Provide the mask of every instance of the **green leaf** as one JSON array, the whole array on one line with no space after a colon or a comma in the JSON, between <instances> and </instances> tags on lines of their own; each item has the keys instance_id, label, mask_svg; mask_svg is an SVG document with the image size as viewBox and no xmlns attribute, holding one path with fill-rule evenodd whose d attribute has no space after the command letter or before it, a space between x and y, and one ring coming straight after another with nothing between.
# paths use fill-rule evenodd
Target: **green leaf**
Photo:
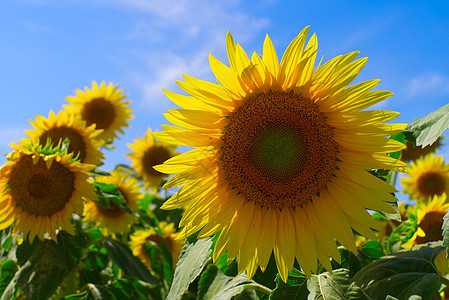
<instances>
[{"instance_id":1,"label":"green leaf","mask_svg":"<svg viewBox=\"0 0 449 300\"><path fill-rule=\"evenodd\" d=\"M262 272L259 267L252 279L258 283L263 285L271 289L275 289L276 287L276 281L272 279L277 278L278 274L279 274L274 256L273 252L270 256L270 257L269 261L264 272ZM236 264L236 269L237 267L237 262Z\"/></svg>"},{"instance_id":2,"label":"green leaf","mask_svg":"<svg viewBox=\"0 0 449 300\"><path fill-rule=\"evenodd\" d=\"M443 218L443 223L442 227L443 231L442 236L443 234L443 245L446 249L446 257L449 257L449 250L448 252L449 244L449 211Z\"/></svg>"},{"instance_id":3,"label":"green leaf","mask_svg":"<svg viewBox=\"0 0 449 300\"><path fill-rule=\"evenodd\" d=\"M210 258L212 242L212 236L207 238L198 240L192 243L187 240L177 264L172 285L168 294L166 300L176 300L180 299L189 286L199 275Z\"/></svg>"},{"instance_id":4,"label":"green leaf","mask_svg":"<svg viewBox=\"0 0 449 300\"><path fill-rule=\"evenodd\" d=\"M332 299L351 300L370 299L362 290L359 286L352 282L349 276L349 270L345 269L337 269L331 274L327 272L318 275L314 275L307 281L307 287L310 293L309 299ZM385 299L383 298L374 298L377 299Z\"/></svg>"},{"instance_id":5,"label":"green leaf","mask_svg":"<svg viewBox=\"0 0 449 300\"><path fill-rule=\"evenodd\" d=\"M118 164L117 166L116 164L116 169L120 171L130 175L131 177L135 178L140 182L144 182L142 176L137 173L135 169L130 167L130 166L122 164Z\"/></svg>"},{"instance_id":6,"label":"green leaf","mask_svg":"<svg viewBox=\"0 0 449 300\"><path fill-rule=\"evenodd\" d=\"M111 151L115 151L115 147L112 141L108 141L103 145L101 146L106 149Z\"/></svg>"},{"instance_id":7,"label":"green leaf","mask_svg":"<svg viewBox=\"0 0 449 300\"><path fill-rule=\"evenodd\" d=\"M442 107L424 117L414 120L403 132L404 136L411 142L415 142L416 139L416 145L424 147L433 144L442 134L449 126L449 104L447 104Z\"/></svg>"},{"instance_id":8,"label":"green leaf","mask_svg":"<svg viewBox=\"0 0 449 300\"><path fill-rule=\"evenodd\" d=\"M309 293L307 286L307 276L301 272L294 268L289 273L288 278L286 283L281 279L279 273L276 277L276 288L272 292L269 299L278 300L295 300L306 299Z\"/></svg>"},{"instance_id":9,"label":"green leaf","mask_svg":"<svg viewBox=\"0 0 449 300\"><path fill-rule=\"evenodd\" d=\"M92 175L101 176L112 176L107 171L103 170L98 167L96 167L96 168L88 172Z\"/></svg>"},{"instance_id":10,"label":"green leaf","mask_svg":"<svg viewBox=\"0 0 449 300\"><path fill-rule=\"evenodd\" d=\"M16 282L16 278L12 278L14 279L10 281L8 285L3 292L2 296L1 296L0 300L12 300L16 299L15 296L17 288Z\"/></svg>"},{"instance_id":11,"label":"green leaf","mask_svg":"<svg viewBox=\"0 0 449 300\"><path fill-rule=\"evenodd\" d=\"M113 184L109 184L100 182L92 182L95 189L95 193L97 194L97 203L101 206L107 208L112 208L116 206L120 208L128 213L133 214L133 213L127 204L126 201L117 186Z\"/></svg>"},{"instance_id":12,"label":"green leaf","mask_svg":"<svg viewBox=\"0 0 449 300\"><path fill-rule=\"evenodd\" d=\"M389 137L389 139L392 139L400 142L404 144L407 142L407 141L404 134L401 132L399 132ZM399 159L401 155L402 151L403 150L392 153L388 154L392 157L396 159Z\"/></svg>"},{"instance_id":13,"label":"green leaf","mask_svg":"<svg viewBox=\"0 0 449 300\"><path fill-rule=\"evenodd\" d=\"M42 244L43 242L39 239L37 238L36 237L31 245L28 241L28 239L24 239L24 241L18 246L16 251L17 263L21 266L23 266L33 254Z\"/></svg>"},{"instance_id":14,"label":"green leaf","mask_svg":"<svg viewBox=\"0 0 449 300\"><path fill-rule=\"evenodd\" d=\"M108 290L118 299L143 300L148 299L148 295L150 291L149 287L143 285L137 280L133 278L123 278L113 282L107 286Z\"/></svg>"},{"instance_id":15,"label":"green leaf","mask_svg":"<svg viewBox=\"0 0 449 300\"><path fill-rule=\"evenodd\" d=\"M80 259L83 255L86 249L87 243L87 239L85 235L77 232L75 236L73 236L68 233L64 231L59 231L57 236L58 246L64 257L64 259L68 269L70 270L76 265L77 265Z\"/></svg>"},{"instance_id":16,"label":"green leaf","mask_svg":"<svg viewBox=\"0 0 449 300\"><path fill-rule=\"evenodd\" d=\"M389 205L397 212L393 214L392 214L381 211L379 211L381 214L387 218L400 222L402 221L401 216L398 210L398 206L397 202L387 202L385 203Z\"/></svg>"},{"instance_id":17,"label":"green leaf","mask_svg":"<svg viewBox=\"0 0 449 300\"><path fill-rule=\"evenodd\" d=\"M6 260L0 264L0 295L3 295L10 282L13 281L16 272L17 272L18 268L17 264L12 260Z\"/></svg>"},{"instance_id":18,"label":"green leaf","mask_svg":"<svg viewBox=\"0 0 449 300\"><path fill-rule=\"evenodd\" d=\"M377 221L384 222L388 221L388 218L387 218L381 214L377 211L375 211L371 216Z\"/></svg>"},{"instance_id":19,"label":"green leaf","mask_svg":"<svg viewBox=\"0 0 449 300\"><path fill-rule=\"evenodd\" d=\"M241 274L235 277L231 277L227 276L220 271L217 266L210 264L207 269L202 275L200 280L199 287L198 300L213 300L218 299L227 300L242 293L245 289L245 284L250 282L245 274Z\"/></svg>"},{"instance_id":20,"label":"green leaf","mask_svg":"<svg viewBox=\"0 0 449 300\"><path fill-rule=\"evenodd\" d=\"M104 241L104 246L109 254L112 260L123 272L127 275L152 284L157 284L155 279L147 268L137 257L133 256L132 252L129 247L123 244L116 241L109 237L106 237Z\"/></svg>"},{"instance_id":21,"label":"green leaf","mask_svg":"<svg viewBox=\"0 0 449 300\"><path fill-rule=\"evenodd\" d=\"M16 274L17 283L20 287L28 299L46 299L52 296L70 270L65 262L64 255L55 242L50 240L46 240L40 244L26 262Z\"/></svg>"},{"instance_id":22,"label":"green leaf","mask_svg":"<svg viewBox=\"0 0 449 300\"><path fill-rule=\"evenodd\" d=\"M403 299L416 295L427 299L437 290L439 282L435 282L437 271L433 263L435 258L444 248L440 246L432 247L423 246L419 250L413 251L405 251L399 252L393 255L386 256L368 265L358 272L354 277L354 282L362 288L372 299L384 299L388 295Z\"/></svg>"},{"instance_id":23,"label":"green leaf","mask_svg":"<svg viewBox=\"0 0 449 300\"><path fill-rule=\"evenodd\" d=\"M341 247L340 246L339 250L341 257L341 265L334 261L332 261L333 267L335 269L340 268L344 268L350 271L349 275L351 278L359 271L365 266L369 264L375 260L380 258L385 255L381 244L377 241L370 240L359 247L357 253L352 252L345 248Z\"/></svg>"}]
</instances>

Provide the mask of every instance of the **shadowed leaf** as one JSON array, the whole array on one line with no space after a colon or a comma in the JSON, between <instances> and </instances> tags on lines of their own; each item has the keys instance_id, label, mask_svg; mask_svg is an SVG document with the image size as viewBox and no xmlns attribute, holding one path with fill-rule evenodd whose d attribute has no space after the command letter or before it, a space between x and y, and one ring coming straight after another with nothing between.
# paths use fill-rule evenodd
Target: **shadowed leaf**
<instances>
[{"instance_id":1,"label":"shadowed leaf","mask_svg":"<svg viewBox=\"0 0 449 300\"><path fill-rule=\"evenodd\" d=\"M399 252L379 259L365 267L356 274L353 279L368 295L374 299L385 299L388 294L399 299L408 299L412 296L419 296L425 299L430 299L438 287L439 283L436 267L434 265L435 258L444 248L440 246L432 247L423 246L419 250Z\"/></svg>"},{"instance_id":2,"label":"shadowed leaf","mask_svg":"<svg viewBox=\"0 0 449 300\"><path fill-rule=\"evenodd\" d=\"M272 292L269 299L280 300L295 300L306 299L309 293L307 286L307 276L294 268L288 274L287 282L285 282L281 279L279 274L277 275L276 280L276 288Z\"/></svg>"}]
</instances>

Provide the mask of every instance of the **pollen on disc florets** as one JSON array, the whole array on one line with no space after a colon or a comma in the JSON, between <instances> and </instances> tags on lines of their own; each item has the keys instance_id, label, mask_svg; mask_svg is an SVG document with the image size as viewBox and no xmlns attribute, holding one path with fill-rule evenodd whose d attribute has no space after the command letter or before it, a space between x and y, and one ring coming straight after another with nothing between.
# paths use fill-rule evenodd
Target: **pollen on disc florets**
<instances>
[{"instance_id":1,"label":"pollen on disc florets","mask_svg":"<svg viewBox=\"0 0 449 300\"><path fill-rule=\"evenodd\" d=\"M230 115L229 122L224 131L221 170L231 186L244 195L247 200L252 201L260 205L275 208L294 207L304 205L323 190L330 181L336 167L337 145L333 138L333 132L331 126L327 124L326 118L312 100L293 93L272 91L266 93L258 94L249 98Z\"/></svg>"}]
</instances>

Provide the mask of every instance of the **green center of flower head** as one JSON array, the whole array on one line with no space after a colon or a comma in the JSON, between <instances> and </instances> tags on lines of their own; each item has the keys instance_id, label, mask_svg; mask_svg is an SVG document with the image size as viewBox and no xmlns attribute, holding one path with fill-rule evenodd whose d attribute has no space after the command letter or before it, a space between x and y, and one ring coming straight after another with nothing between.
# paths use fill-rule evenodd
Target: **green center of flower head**
<instances>
[{"instance_id":1,"label":"green center of flower head","mask_svg":"<svg viewBox=\"0 0 449 300\"><path fill-rule=\"evenodd\" d=\"M220 168L222 174L233 188L237 189L239 193L244 195L247 200L252 201L261 206L276 208L293 207L305 205L326 188L334 173L336 166L338 147L333 138L332 128L327 124L326 119L312 100L290 92L271 92L253 95L232 113L224 131L223 145Z\"/></svg>"},{"instance_id":2,"label":"green center of flower head","mask_svg":"<svg viewBox=\"0 0 449 300\"><path fill-rule=\"evenodd\" d=\"M260 139L256 141L254 149L254 162L259 165L260 169L272 176L278 180L286 180L285 176L294 177L289 170L293 170L297 168L297 166L302 164L306 157L305 152L298 138L298 134L287 129L275 127L262 131Z\"/></svg>"}]
</instances>

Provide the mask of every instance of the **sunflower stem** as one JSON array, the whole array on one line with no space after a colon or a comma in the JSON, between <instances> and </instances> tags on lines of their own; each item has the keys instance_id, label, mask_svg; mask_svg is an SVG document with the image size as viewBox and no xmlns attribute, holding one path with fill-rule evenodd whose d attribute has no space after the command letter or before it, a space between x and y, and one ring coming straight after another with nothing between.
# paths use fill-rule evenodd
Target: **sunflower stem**
<instances>
[{"instance_id":1,"label":"sunflower stem","mask_svg":"<svg viewBox=\"0 0 449 300\"><path fill-rule=\"evenodd\" d=\"M270 295L272 292L272 290L262 285L255 283L251 283L243 285L244 290L249 289L253 289L262 293L267 294L265 295Z\"/></svg>"},{"instance_id":2,"label":"sunflower stem","mask_svg":"<svg viewBox=\"0 0 449 300\"><path fill-rule=\"evenodd\" d=\"M396 171L392 171L393 173L391 179L392 177L391 182L391 184L394 188L395 186L395 184L398 172Z\"/></svg>"}]
</instances>

